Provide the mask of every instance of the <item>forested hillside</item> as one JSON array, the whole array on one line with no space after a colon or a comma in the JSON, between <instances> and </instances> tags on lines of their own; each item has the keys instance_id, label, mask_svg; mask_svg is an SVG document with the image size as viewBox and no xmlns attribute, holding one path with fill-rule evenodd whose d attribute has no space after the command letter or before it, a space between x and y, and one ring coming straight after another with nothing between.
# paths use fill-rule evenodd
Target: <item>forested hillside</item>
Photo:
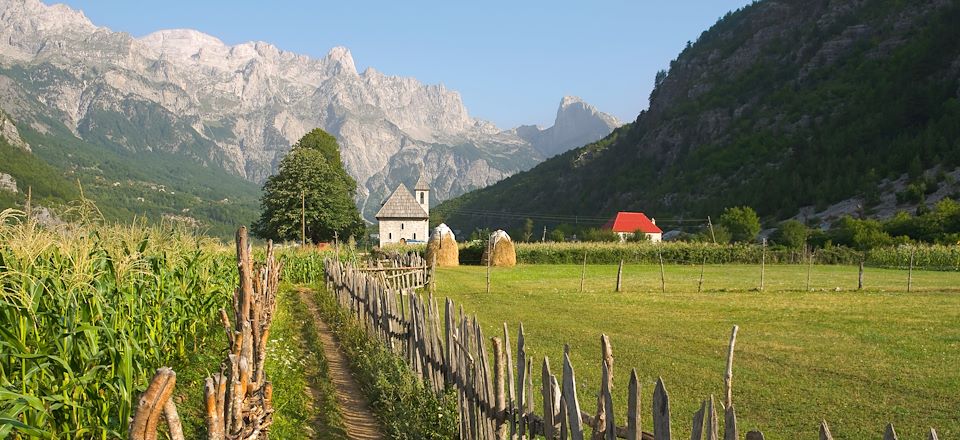
<instances>
[{"instance_id":1,"label":"forested hillside","mask_svg":"<svg viewBox=\"0 0 960 440\"><path fill-rule=\"evenodd\" d=\"M641 210L665 217L715 215L728 206L750 205L768 220L789 218L806 205L816 210L852 197L862 198L867 214L885 193L900 192L900 202L922 202L924 195L953 184L950 174L960 162L960 3L948 1L767 1L758 2L724 17L681 52L665 72L658 73L647 111L603 140L566 153L487 188L448 201L435 210L436 217L464 230L517 221L495 214L501 212L602 217L619 210Z\"/></svg>"}]
</instances>

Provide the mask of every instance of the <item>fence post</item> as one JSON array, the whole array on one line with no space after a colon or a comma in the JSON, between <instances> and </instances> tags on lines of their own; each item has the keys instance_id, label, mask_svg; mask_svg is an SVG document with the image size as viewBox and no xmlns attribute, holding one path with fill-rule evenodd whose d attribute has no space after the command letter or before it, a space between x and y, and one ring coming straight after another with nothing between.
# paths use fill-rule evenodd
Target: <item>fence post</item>
<instances>
[{"instance_id":1,"label":"fence post","mask_svg":"<svg viewBox=\"0 0 960 440\"><path fill-rule=\"evenodd\" d=\"M631 372L631 375L628 387L627 429L626 434L627 440L641 440L642 430L640 410L640 387L635 367Z\"/></svg>"},{"instance_id":2,"label":"fence post","mask_svg":"<svg viewBox=\"0 0 960 440\"><path fill-rule=\"evenodd\" d=\"M577 394L575 375L572 364L570 361L569 354L564 353L563 380L563 398L565 399L568 413L568 420L571 436L571 440L583 440L583 434L581 414Z\"/></svg>"},{"instance_id":3,"label":"fence post","mask_svg":"<svg viewBox=\"0 0 960 440\"><path fill-rule=\"evenodd\" d=\"M765 254L767 242L766 238L762 238L761 262L761 267L760 282L759 291L763 292L764 288L765 263Z\"/></svg>"},{"instance_id":4,"label":"fence post","mask_svg":"<svg viewBox=\"0 0 960 440\"><path fill-rule=\"evenodd\" d=\"M808 293L811 289L811 274L812 264L817 250L813 250L808 257L807 271L806 288Z\"/></svg>"},{"instance_id":5,"label":"fence post","mask_svg":"<svg viewBox=\"0 0 960 440\"><path fill-rule=\"evenodd\" d=\"M622 283L623 269L624 261L622 258L619 263L618 271L617 273L616 292L621 292L622 290Z\"/></svg>"},{"instance_id":6,"label":"fence post","mask_svg":"<svg viewBox=\"0 0 960 440\"><path fill-rule=\"evenodd\" d=\"M862 290L863 288L864 274L864 262L862 258L859 263L858 280L858 290Z\"/></svg>"},{"instance_id":7,"label":"fence post","mask_svg":"<svg viewBox=\"0 0 960 440\"><path fill-rule=\"evenodd\" d=\"M583 293L584 289L585 272L586 266L587 256L587 252L588 251L584 250L584 254L582 264L580 283L580 293Z\"/></svg>"},{"instance_id":8,"label":"fence post","mask_svg":"<svg viewBox=\"0 0 960 440\"><path fill-rule=\"evenodd\" d=\"M662 293L665 293L665 283L664 266L661 249L662 249L662 245L658 243L657 250L660 268L661 288Z\"/></svg>"},{"instance_id":9,"label":"fence post","mask_svg":"<svg viewBox=\"0 0 960 440\"><path fill-rule=\"evenodd\" d=\"M672 440L670 415L669 396L663 382L662 378L658 377L653 396L652 412L653 418L653 432L654 440Z\"/></svg>"},{"instance_id":10,"label":"fence post","mask_svg":"<svg viewBox=\"0 0 960 440\"><path fill-rule=\"evenodd\" d=\"M912 273L914 265L915 247L911 247L911 251L910 256L908 272L907 289L907 293L911 292L912 288Z\"/></svg>"},{"instance_id":11,"label":"fence post","mask_svg":"<svg viewBox=\"0 0 960 440\"><path fill-rule=\"evenodd\" d=\"M496 437L500 440L507 440L507 428L505 416L506 407L505 384L506 357L504 352L503 341L498 337L491 337L495 366L493 374L493 379L494 383L493 390L495 394L496 430Z\"/></svg>"},{"instance_id":12,"label":"fence post","mask_svg":"<svg viewBox=\"0 0 960 440\"><path fill-rule=\"evenodd\" d=\"M698 283L698 293L702 292L703 279L704 275L705 264L706 260L706 256L704 256L702 262L701 266L701 270Z\"/></svg>"}]
</instances>

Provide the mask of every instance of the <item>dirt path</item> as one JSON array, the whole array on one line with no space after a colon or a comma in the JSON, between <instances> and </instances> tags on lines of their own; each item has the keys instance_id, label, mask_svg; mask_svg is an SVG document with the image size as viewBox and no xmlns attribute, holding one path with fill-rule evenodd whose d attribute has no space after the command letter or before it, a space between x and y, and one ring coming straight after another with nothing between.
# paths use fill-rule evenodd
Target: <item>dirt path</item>
<instances>
[{"instance_id":1,"label":"dirt path","mask_svg":"<svg viewBox=\"0 0 960 440\"><path fill-rule=\"evenodd\" d=\"M347 433L348 437L355 440L383 439L382 429L372 412L370 406L357 382L351 375L348 359L341 351L332 331L321 318L311 290L307 289L297 289L301 300L311 315L322 345L323 352L328 363L330 378L336 390L336 397Z\"/></svg>"}]
</instances>

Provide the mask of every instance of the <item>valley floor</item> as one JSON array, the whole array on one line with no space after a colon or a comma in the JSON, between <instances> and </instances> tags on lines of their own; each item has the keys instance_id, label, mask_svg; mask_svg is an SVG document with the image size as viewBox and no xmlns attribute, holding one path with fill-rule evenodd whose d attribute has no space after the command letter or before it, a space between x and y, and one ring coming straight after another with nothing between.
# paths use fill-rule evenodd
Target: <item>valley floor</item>
<instances>
[{"instance_id":1,"label":"valley floor","mask_svg":"<svg viewBox=\"0 0 960 440\"><path fill-rule=\"evenodd\" d=\"M819 420L827 419L836 438L880 438L887 422L893 422L901 438L924 438L929 427L935 427L942 438L960 437L960 335L960 272L912 272L912 293L906 293L908 271L867 268L864 277L865 291L857 291L857 267L848 266L812 266L810 291L806 290L807 266L767 265L763 293L757 290L760 280L760 265L705 266L703 292L697 293L700 266L667 266L664 273L666 293L661 293L660 267L655 265L629 265L624 268L623 293L614 293L617 265L587 265L584 293L580 293L581 267L576 265L525 265L492 269L490 294L486 293L486 267L467 266L437 269L437 296L451 298L468 313L477 315L487 335L498 335L506 321L514 343L519 322L525 327L528 354L533 354L536 368L546 355L558 369L564 344L569 344L585 411L594 412L594 398L599 388L600 334L611 337L614 358L615 408L624 408L630 368L637 368L644 399L648 399L658 376L663 378L670 394L676 438L689 438L691 416L711 394L722 399L726 352L731 326L740 325L734 365L734 399L741 433L754 429L762 430L768 439L816 438ZM643 403L643 427L650 427L649 399Z\"/></svg>"}]
</instances>

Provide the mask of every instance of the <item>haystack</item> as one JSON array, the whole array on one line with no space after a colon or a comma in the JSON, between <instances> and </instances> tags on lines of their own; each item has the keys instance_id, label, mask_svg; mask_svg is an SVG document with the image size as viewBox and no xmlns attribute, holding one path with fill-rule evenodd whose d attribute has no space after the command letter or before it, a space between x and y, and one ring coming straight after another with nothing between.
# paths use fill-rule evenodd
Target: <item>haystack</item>
<instances>
[{"instance_id":1,"label":"haystack","mask_svg":"<svg viewBox=\"0 0 960 440\"><path fill-rule=\"evenodd\" d=\"M455 236L450 228L444 224L439 224L433 231L427 244L426 253L426 262L429 266L434 263L434 255L436 265L440 267L459 266L459 251Z\"/></svg>"},{"instance_id":2,"label":"haystack","mask_svg":"<svg viewBox=\"0 0 960 440\"><path fill-rule=\"evenodd\" d=\"M516 253L514 244L508 234L502 230L498 230L492 233L482 255L481 265L487 265L489 252L492 247L493 256L489 263L493 266L508 267L516 266Z\"/></svg>"}]
</instances>

